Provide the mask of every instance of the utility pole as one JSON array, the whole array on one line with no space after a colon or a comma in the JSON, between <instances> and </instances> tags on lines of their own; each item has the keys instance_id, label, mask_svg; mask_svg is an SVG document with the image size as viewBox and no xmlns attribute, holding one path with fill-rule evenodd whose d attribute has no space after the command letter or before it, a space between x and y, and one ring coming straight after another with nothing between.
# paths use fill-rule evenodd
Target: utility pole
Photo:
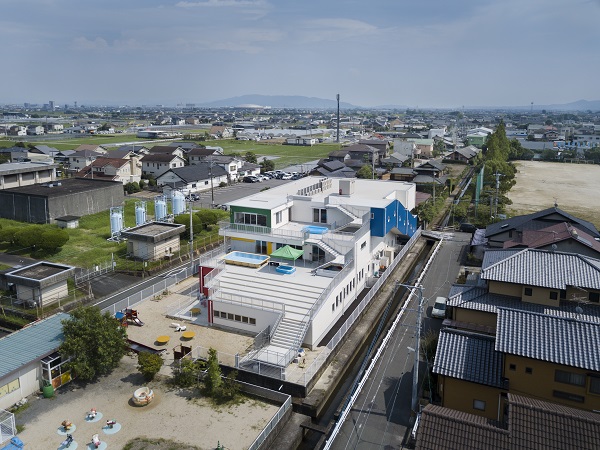
<instances>
[{"instance_id":1,"label":"utility pole","mask_svg":"<svg viewBox=\"0 0 600 450\"><path fill-rule=\"evenodd\" d=\"M211 208L214 208L214 189L213 174L212 170L214 162L211 157L209 168L209 173L211 184Z\"/></svg>"},{"instance_id":2,"label":"utility pole","mask_svg":"<svg viewBox=\"0 0 600 450\"><path fill-rule=\"evenodd\" d=\"M190 248L190 270L193 277L193 269L194 265L193 260L194 252L193 239L193 222L192 218L193 212L193 203L190 196L189 204L190 220L190 242L189 240Z\"/></svg>"},{"instance_id":3,"label":"utility pole","mask_svg":"<svg viewBox=\"0 0 600 450\"><path fill-rule=\"evenodd\" d=\"M340 139L340 97L339 92L336 96L337 102L337 124L336 139L336 143L338 143L339 145Z\"/></svg>"}]
</instances>

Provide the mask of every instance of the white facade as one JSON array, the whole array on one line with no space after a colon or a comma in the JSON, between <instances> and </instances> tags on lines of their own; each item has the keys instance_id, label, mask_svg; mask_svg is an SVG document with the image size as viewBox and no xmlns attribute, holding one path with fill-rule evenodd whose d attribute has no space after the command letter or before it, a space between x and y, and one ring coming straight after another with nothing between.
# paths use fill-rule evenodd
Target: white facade
<instances>
[{"instance_id":1,"label":"white facade","mask_svg":"<svg viewBox=\"0 0 600 450\"><path fill-rule=\"evenodd\" d=\"M210 297L219 316L214 318L214 323L247 331L261 332L267 325L276 328L269 346L253 354L253 359L275 365L286 365L295 345L303 345L312 348L318 345L366 286L367 280L378 275L393 259L399 249L398 234L409 238L416 230L416 218L409 213L415 206L416 186L411 183L372 180L315 178L308 177L229 203L230 222L221 224L220 233L231 240L231 251L270 255L273 266L264 266L261 270L229 265L219 267L218 275L209 277ZM287 245L304 252L296 261L279 259L272 253ZM277 265L293 266L292 274L286 275L277 272ZM221 317L221 311L246 320L239 321Z\"/></svg>"}]
</instances>

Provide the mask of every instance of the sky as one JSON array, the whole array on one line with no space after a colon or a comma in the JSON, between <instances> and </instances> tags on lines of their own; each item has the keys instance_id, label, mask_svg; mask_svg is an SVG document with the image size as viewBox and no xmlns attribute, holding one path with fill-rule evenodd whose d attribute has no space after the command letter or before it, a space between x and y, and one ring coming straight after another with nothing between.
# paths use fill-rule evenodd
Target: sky
<instances>
[{"instance_id":1,"label":"sky","mask_svg":"<svg viewBox=\"0 0 600 450\"><path fill-rule=\"evenodd\" d=\"M247 94L296 95L333 99L338 92L342 101L365 107L388 105L449 108L481 106L513 106L553 104L600 99L600 0L172 0L1 0L0 5L0 49L2 68L0 79L0 104L45 103L52 99L57 104L155 105L198 104Z\"/></svg>"}]
</instances>

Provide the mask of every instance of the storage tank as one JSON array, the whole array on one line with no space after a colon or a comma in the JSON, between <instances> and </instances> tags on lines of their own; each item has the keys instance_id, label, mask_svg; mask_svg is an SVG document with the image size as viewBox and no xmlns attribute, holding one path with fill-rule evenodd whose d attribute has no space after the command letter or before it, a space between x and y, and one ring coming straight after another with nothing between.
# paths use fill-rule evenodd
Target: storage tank
<instances>
[{"instance_id":1,"label":"storage tank","mask_svg":"<svg viewBox=\"0 0 600 450\"><path fill-rule=\"evenodd\" d=\"M163 196L160 196L155 198L155 220L159 220L157 221L164 220L167 216L167 207L165 199Z\"/></svg>"},{"instance_id":2,"label":"storage tank","mask_svg":"<svg viewBox=\"0 0 600 450\"><path fill-rule=\"evenodd\" d=\"M122 207L110 207L110 216L111 236L119 233L123 228L123 211Z\"/></svg>"},{"instance_id":3,"label":"storage tank","mask_svg":"<svg viewBox=\"0 0 600 450\"><path fill-rule=\"evenodd\" d=\"M136 226L142 225L147 222L146 221L146 202L136 202L135 207L135 214Z\"/></svg>"},{"instance_id":4,"label":"storage tank","mask_svg":"<svg viewBox=\"0 0 600 450\"><path fill-rule=\"evenodd\" d=\"M181 192L177 191L174 191L172 195L173 215L178 215L184 212L185 210L185 200L184 196Z\"/></svg>"}]
</instances>

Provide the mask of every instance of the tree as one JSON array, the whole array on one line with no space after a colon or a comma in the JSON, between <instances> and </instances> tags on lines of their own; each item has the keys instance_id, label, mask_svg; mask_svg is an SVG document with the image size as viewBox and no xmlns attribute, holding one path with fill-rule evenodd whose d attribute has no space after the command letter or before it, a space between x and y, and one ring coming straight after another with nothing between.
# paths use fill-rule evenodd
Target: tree
<instances>
[{"instance_id":1,"label":"tree","mask_svg":"<svg viewBox=\"0 0 600 450\"><path fill-rule=\"evenodd\" d=\"M23 248L34 248L40 244L41 240L41 236L44 230L43 226L33 225L34 226L25 227L20 229L16 232L15 237L16 244L17 244Z\"/></svg>"},{"instance_id":2,"label":"tree","mask_svg":"<svg viewBox=\"0 0 600 450\"><path fill-rule=\"evenodd\" d=\"M275 169L275 164L272 160L268 160L265 156L260 164L261 168L261 172L265 172L272 171Z\"/></svg>"},{"instance_id":3,"label":"tree","mask_svg":"<svg viewBox=\"0 0 600 450\"><path fill-rule=\"evenodd\" d=\"M257 159L256 154L250 151L249 151L245 153L243 157L246 162L257 164Z\"/></svg>"},{"instance_id":4,"label":"tree","mask_svg":"<svg viewBox=\"0 0 600 450\"><path fill-rule=\"evenodd\" d=\"M146 184L144 180L142 178L138 183L140 189L143 190Z\"/></svg>"},{"instance_id":5,"label":"tree","mask_svg":"<svg viewBox=\"0 0 600 450\"><path fill-rule=\"evenodd\" d=\"M129 194L140 192L140 190L141 190L138 182L130 182L124 185L124 190Z\"/></svg>"},{"instance_id":6,"label":"tree","mask_svg":"<svg viewBox=\"0 0 600 450\"><path fill-rule=\"evenodd\" d=\"M356 176L357 178L366 179L373 179L373 173L371 165L365 164L357 171Z\"/></svg>"},{"instance_id":7,"label":"tree","mask_svg":"<svg viewBox=\"0 0 600 450\"><path fill-rule=\"evenodd\" d=\"M108 374L117 366L127 350L126 332L108 312L102 313L98 307L80 307L74 311L70 318L62 321L64 341L59 348L60 355L71 358L67 365L80 380L91 381Z\"/></svg>"},{"instance_id":8,"label":"tree","mask_svg":"<svg viewBox=\"0 0 600 450\"><path fill-rule=\"evenodd\" d=\"M21 228L12 226L4 228L0 231L0 242L6 242L10 244L14 244L16 241L16 235L20 230L21 232Z\"/></svg>"},{"instance_id":9,"label":"tree","mask_svg":"<svg viewBox=\"0 0 600 450\"><path fill-rule=\"evenodd\" d=\"M217 351L213 348L208 349L208 357L207 361L206 374L204 380L204 385L206 390L209 395L214 396L218 395L222 383L223 383L221 375L221 369L218 362L218 358Z\"/></svg>"},{"instance_id":10,"label":"tree","mask_svg":"<svg viewBox=\"0 0 600 450\"><path fill-rule=\"evenodd\" d=\"M202 226L206 229L211 225L216 225L218 222L220 220L227 216L227 213L221 210L217 209L201 209L195 213L200 222Z\"/></svg>"},{"instance_id":11,"label":"tree","mask_svg":"<svg viewBox=\"0 0 600 450\"><path fill-rule=\"evenodd\" d=\"M185 225L186 229L182 236L185 240L190 238L189 228L190 220L189 214L180 214L175 217L174 221L176 224ZM201 221L196 214L192 214L192 224L194 236L198 234L203 230L203 225Z\"/></svg>"},{"instance_id":12,"label":"tree","mask_svg":"<svg viewBox=\"0 0 600 450\"><path fill-rule=\"evenodd\" d=\"M51 229L43 232L40 239L39 246L44 250L51 251L55 251L59 248L63 246L68 242L69 238L69 234L65 230L57 229Z\"/></svg>"},{"instance_id":13,"label":"tree","mask_svg":"<svg viewBox=\"0 0 600 450\"><path fill-rule=\"evenodd\" d=\"M159 372L164 362L160 354L152 353L143 351L138 354L138 369L143 376L146 381L152 381L157 373Z\"/></svg>"}]
</instances>

